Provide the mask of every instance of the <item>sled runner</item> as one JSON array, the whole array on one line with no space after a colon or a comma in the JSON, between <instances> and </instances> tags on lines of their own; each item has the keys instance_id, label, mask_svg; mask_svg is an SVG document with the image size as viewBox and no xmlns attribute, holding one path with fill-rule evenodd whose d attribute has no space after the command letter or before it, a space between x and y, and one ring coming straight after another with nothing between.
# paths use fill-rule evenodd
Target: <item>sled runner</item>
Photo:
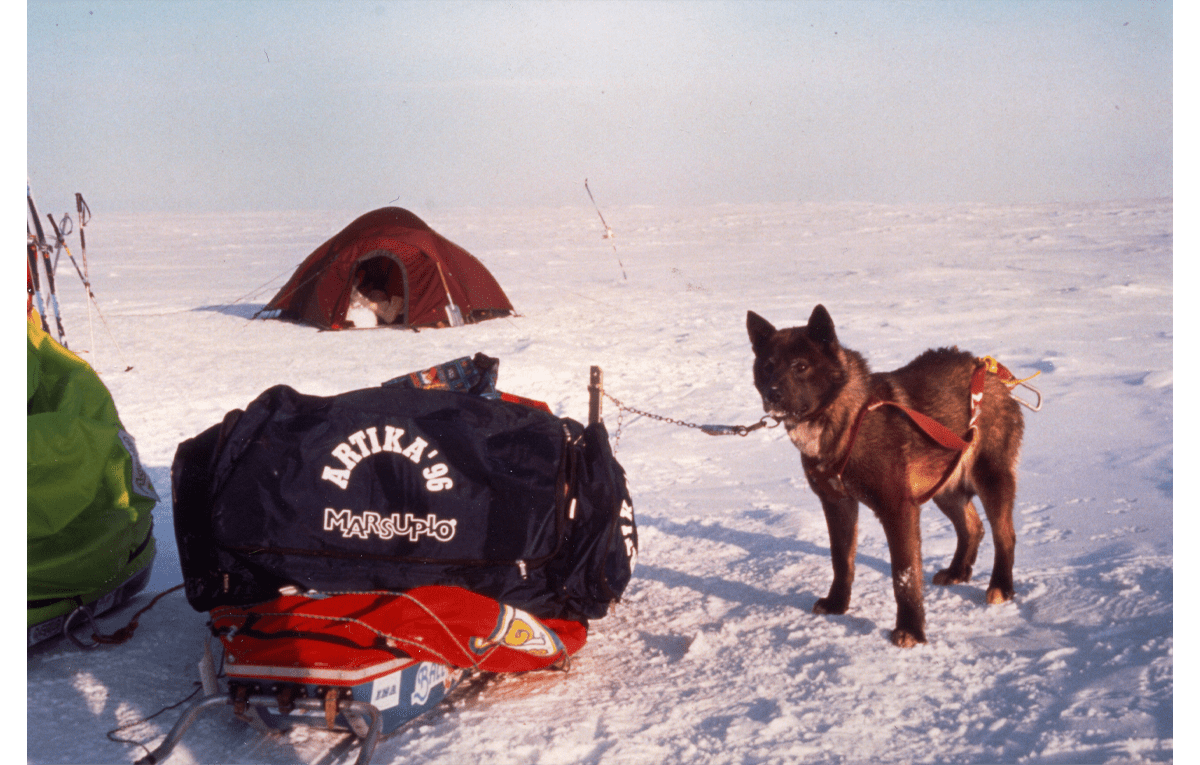
<instances>
[{"instance_id":1,"label":"sled runner","mask_svg":"<svg viewBox=\"0 0 1200 765\"><path fill-rule=\"evenodd\" d=\"M358 763L367 763L376 741L439 703L469 673L569 669L570 657L586 643L588 620L602 617L622 593L632 574L638 540L623 470L611 454L603 423L581 424L495 390L497 361L480 354L366 389L329 397L305 396L283 385L267 390L246 408L179 446L172 469L175 527L187 597L193 608L210 613L210 629L222 644L222 677L208 670L205 698L192 705L146 763L161 761L203 709L231 705L236 714L264 730L304 723L353 732L362 739Z\"/></svg>"}]
</instances>

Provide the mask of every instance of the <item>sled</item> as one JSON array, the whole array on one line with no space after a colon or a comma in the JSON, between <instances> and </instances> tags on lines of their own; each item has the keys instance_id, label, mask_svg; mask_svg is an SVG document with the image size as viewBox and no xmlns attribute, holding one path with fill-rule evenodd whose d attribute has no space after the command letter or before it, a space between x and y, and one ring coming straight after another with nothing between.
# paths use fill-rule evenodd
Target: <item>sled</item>
<instances>
[{"instance_id":1,"label":"sled","mask_svg":"<svg viewBox=\"0 0 1200 765\"><path fill-rule=\"evenodd\" d=\"M138 762L162 762L202 712L229 706L237 717L265 733L304 724L351 734L359 739L358 765L367 765L379 740L439 705L471 674L564 671L587 639L588 619L602 617L630 580L636 555L636 529L623 471L612 456L602 421L584 425L554 416L546 404L495 391L497 361L481 354L390 380L381 386L322 399L277 386L209 430L180 444L172 469L176 534L189 604L210 614L209 630L221 643L221 660L213 661L208 637L200 674L205 696L185 710L160 746Z\"/></svg>"},{"instance_id":2,"label":"sled","mask_svg":"<svg viewBox=\"0 0 1200 765\"><path fill-rule=\"evenodd\" d=\"M306 725L351 734L361 739L357 765L368 764L377 741L438 706L471 673L567 668L570 654L582 647L587 631L582 625L551 623L563 632L562 638L541 619L467 591L450 587L426 587L407 593L354 593L317 597L313 594L282 594L278 599L249 608L223 607L212 610L211 627L223 646L222 679L216 675L207 639L205 660L201 662L201 680L207 695L186 709L162 743L139 762L146 765L164 760L199 716L208 709L231 706L233 714L264 733Z\"/></svg>"},{"instance_id":3,"label":"sled","mask_svg":"<svg viewBox=\"0 0 1200 765\"><path fill-rule=\"evenodd\" d=\"M273 601L246 608L226 606L212 609L210 626L223 645L222 678L217 677L207 639L200 674L207 695L187 708L160 746L138 762L147 765L163 761L202 712L215 707L232 707L233 714L263 733L304 725L353 734L361 740L357 765L368 765L377 741L439 705L469 675L476 672L518 672L546 669L566 670L570 657L586 642L586 625L562 620L540 620L530 614L460 588L431 586L404 593L378 592L329 595L286 593Z\"/></svg>"}]
</instances>

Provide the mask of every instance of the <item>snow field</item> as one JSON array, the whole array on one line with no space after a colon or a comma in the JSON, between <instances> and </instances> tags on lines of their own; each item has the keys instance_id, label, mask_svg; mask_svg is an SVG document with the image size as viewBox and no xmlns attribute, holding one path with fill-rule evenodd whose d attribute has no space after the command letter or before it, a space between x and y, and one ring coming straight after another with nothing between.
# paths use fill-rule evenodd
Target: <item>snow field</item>
<instances>
[{"instance_id":1,"label":"snow field","mask_svg":"<svg viewBox=\"0 0 1200 765\"><path fill-rule=\"evenodd\" d=\"M928 645L900 651L886 640L895 618L888 552L879 523L863 510L852 609L838 618L810 613L832 578L823 516L800 471L798 453L777 428L721 438L620 410L606 399L604 416L633 495L640 536L639 567L622 603L593 627L570 672L472 679L451 702L380 743L374 763L1009 763L1135 763L1173 761L1173 371L1172 204L1150 201L1061 206L724 205L709 207L604 209L617 238L607 241L591 208L416 210L433 228L475 254L495 275L522 316L452 330L324 332L274 321L249 321L307 253L363 211L163 216L97 214L87 231L93 287L120 350L109 342L93 312L96 343L91 346L82 288L61 275L59 291L70 340L101 372L163 500L155 512L159 557L148 594L103 624L118 627L153 594L181 581L172 532L169 471L175 448L277 383L322 396L357 388L478 351L500 359L499 388L546 402L560 416L586 417L588 367L603 367L607 392L632 407L692 423L753 424L762 414L751 380L745 313L752 309L779 326L802 324L817 301L829 308L843 344L863 353L875 370L894 369L928 347L953 344L999 360L1043 391L1045 406L1027 417L1017 501L1016 599L990 608L983 601L993 548L986 537L970 584L936 588L929 580L954 552L954 531L931 504L922 515ZM29 651L29 763L133 761L145 752L105 741L104 732L176 702L191 692L205 622L179 595L160 602L127 646L84 654L62 642ZM199 721L167 762L351 763L358 752L330 734L306 729L266 739L229 715ZM153 747L178 715L172 710L125 733Z\"/></svg>"}]
</instances>

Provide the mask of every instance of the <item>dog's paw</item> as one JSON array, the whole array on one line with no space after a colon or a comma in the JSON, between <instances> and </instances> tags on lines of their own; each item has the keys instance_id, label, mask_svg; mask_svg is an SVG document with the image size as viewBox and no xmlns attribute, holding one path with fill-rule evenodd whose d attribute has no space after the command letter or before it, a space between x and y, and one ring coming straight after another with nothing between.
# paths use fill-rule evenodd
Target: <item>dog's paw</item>
<instances>
[{"instance_id":1,"label":"dog's paw","mask_svg":"<svg viewBox=\"0 0 1200 765\"><path fill-rule=\"evenodd\" d=\"M902 648L910 648L927 642L924 634L916 634L907 630L897 628L891 632L890 639L893 644Z\"/></svg>"},{"instance_id":2,"label":"dog's paw","mask_svg":"<svg viewBox=\"0 0 1200 765\"><path fill-rule=\"evenodd\" d=\"M846 613L849 604L847 600L836 600L827 597L818 599L813 607L813 613L824 615L838 615Z\"/></svg>"},{"instance_id":3,"label":"dog's paw","mask_svg":"<svg viewBox=\"0 0 1200 765\"><path fill-rule=\"evenodd\" d=\"M987 591L986 596L988 605L994 605L1006 602L1012 600L1014 593L1011 589L990 586Z\"/></svg>"},{"instance_id":4,"label":"dog's paw","mask_svg":"<svg viewBox=\"0 0 1200 765\"><path fill-rule=\"evenodd\" d=\"M954 571L948 568L939 571L932 577L933 584L943 586L967 583L971 577L972 571L969 567L964 571Z\"/></svg>"}]
</instances>

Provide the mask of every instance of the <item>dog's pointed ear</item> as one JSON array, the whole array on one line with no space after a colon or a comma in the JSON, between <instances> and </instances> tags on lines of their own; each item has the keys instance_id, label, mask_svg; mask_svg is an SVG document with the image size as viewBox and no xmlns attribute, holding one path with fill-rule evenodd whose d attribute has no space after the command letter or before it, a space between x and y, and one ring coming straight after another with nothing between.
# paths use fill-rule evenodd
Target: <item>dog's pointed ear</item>
<instances>
[{"instance_id":1,"label":"dog's pointed ear","mask_svg":"<svg viewBox=\"0 0 1200 765\"><path fill-rule=\"evenodd\" d=\"M775 332L775 327L759 315L752 311L748 311L747 316L747 329L752 347L756 349L761 348Z\"/></svg>"},{"instance_id":2,"label":"dog's pointed ear","mask_svg":"<svg viewBox=\"0 0 1200 765\"><path fill-rule=\"evenodd\" d=\"M810 339L831 349L837 347L838 343L833 321L830 315L823 305L817 304L813 310L809 318L806 330Z\"/></svg>"}]
</instances>

